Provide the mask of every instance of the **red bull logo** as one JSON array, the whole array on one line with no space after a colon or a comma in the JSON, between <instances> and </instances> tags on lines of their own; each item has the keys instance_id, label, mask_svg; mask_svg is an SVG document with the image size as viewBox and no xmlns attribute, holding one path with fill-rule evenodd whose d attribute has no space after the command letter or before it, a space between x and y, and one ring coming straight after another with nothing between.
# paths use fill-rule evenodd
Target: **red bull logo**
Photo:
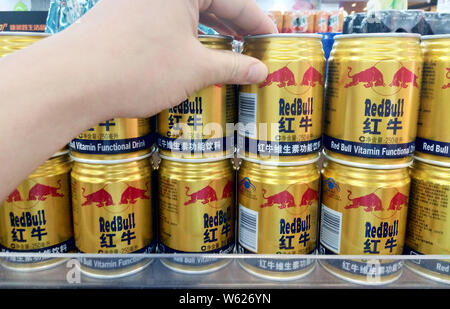
<instances>
[{"instance_id":1,"label":"red bull logo","mask_svg":"<svg viewBox=\"0 0 450 309\"><path fill-rule=\"evenodd\" d=\"M232 197L233 193L233 183L232 181L228 181L224 188L222 194L222 198L220 199L223 199L227 198Z\"/></svg>"},{"instance_id":2,"label":"red bull logo","mask_svg":"<svg viewBox=\"0 0 450 309\"><path fill-rule=\"evenodd\" d=\"M311 206L313 201L318 201L319 197L318 191L315 190L308 187L306 191L303 193L300 205L300 207L303 206Z\"/></svg>"},{"instance_id":3,"label":"red bull logo","mask_svg":"<svg viewBox=\"0 0 450 309\"><path fill-rule=\"evenodd\" d=\"M382 202L380 198L374 193L370 193L370 194L354 198L351 198L352 192L351 190L347 190L348 194L347 199L352 203L346 206L345 205L345 209L349 209L362 207L366 208L363 210L367 212L377 211L381 211L383 210L382 206Z\"/></svg>"},{"instance_id":4,"label":"red bull logo","mask_svg":"<svg viewBox=\"0 0 450 309\"><path fill-rule=\"evenodd\" d=\"M401 210L402 206L407 207L408 205L408 196L405 195L400 192L397 192L391 200L389 205L388 210Z\"/></svg>"},{"instance_id":5,"label":"red bull logo","mask_svg":"<svg viewBox=\"0 0 450 309\"><path fill-rule=\"evenodd\" d=\"M85 199L85 202L80 206L87 206L92 204L96 204L97 207L102 207L114 205L112 197L107 191L103 188L87 195L85 195L85 188L82 188L82 195Z\"/></svg>"},{"instance_id":6,"label":"red bull logo","mask_svg":"<svg viewBox=\"0 0 450 309\"><path fill-rule=\"evenodd\" d=\"M261 205L261 208L268 207L270 207L276 204L278 204L278 208L283 209L287 207L289 208L291 207L295 207L295 203L294 198L291 193L286 190L267 197L265 196L267 192L265 189L262 189L263 194L263 198L267 201L265 203Z\"/></svg>"},{"instance_id":7,"label":"red bull logo","mask_svg":"<svg viewBox=\"0 0 450 309\"><path fill-rule=\"evenodd\" d=\"M148 185L149 185L147 181L146 185L146 189L141 189L128 185L127 189L122 193L121 198L120 205L129 204L135 204L138 199L142 199L149 200L150 198L151 197L146 194L147 193L149 189Z\"/></svg>"},{"instance_id":8,"label":"red bull logo","mask_svg":"<svg viewBox=\"0 0 450 309\"><path fill-rule=\"evenodd\" d=\"M312 66L310 66L306 71L303 76L301 83L302 86L308 86L315 87L316 83L320 84L322 87L324 84L323 79L323 75L316 69Z\"/></svg>"},{"instance_id":9,"label":"red bull logo","mask_svg":"<svg viewBox=\"0 0 450 309\"><path fill-rule=\"evenodd\" d=\"M22 198L19 191L16 188L8 197L6 201L6 202L10 203L22 201Z\"/></svg>"},{"instance_id":10,"label":"red bull logo","mask_svg":"<svg viewBox=\"0 0 450 309\"><path fill-rule=\"evenodd\" d=\"M449 79L450 79L450 68L446 68L447 72L446 73L446 78ZM450 82L448 83L443 85L442 88L443 89L445 89L450 88Z\"/></svg>"},{"instance_id":11,"label":"red bull logo","mask_svg":"<svg viewBox=\"0 0 450 309\"><path fill-rule=\"evenodd\" d=\"M259 89L264 87L269 86L273 83L277 83L278 88L283 88L287 86L295 86L296 84L294 73L286 66L284 66L284 67L273 72L268 74L267 78L266 79L263 83L259 85Z\"/></svg>"},{"instance_id":12,"label":"red bull logo","mask_svg":"<svg viewBox=\"0 0 450 309\"><path fill-rule=\"evenodd\" d=\"M409 84L413 83L412 84L414 87L419 88L418 84L417 83L417 75L403 66L394 74L394 76L392 81L390 84L391 87L398 87L407 88Z\"/></svg>"},{"instance_id":13,"label":"red bull logo","mask_svg":"<svg viewBox=\"0 0 450 309\"><path fill-rule=\"evenodd\" d=\"M351 79L351 82L347 83L344 87L346 88L355 86L360 83L364 83L363 84L365 88L369 88L383 86L384 88L385 84L383 78L383 73L378 69L374 66L371 67L352 75L351 76L352 68L348 67L347 77Z\"/></svg>"},{"instance_id":14,"label":"red bull logo","mask_svg":"<svg viewBox=\"0 0 450 309\"><path fill-rule=\"evenodd\" d=\"M58 183L58 187L54 187L37 183L30 190L28 196L28 201L38 200L41 201L45 201L49 196L54 197L64 197L64 194L58 192L61 188L61 179L56 182Z\"/></svg>"},{"instance_id":15,"label":"red bull logo","mask_svg":"<svg viewBox=\"0 0 450 309\"><path fill-rule=\"evenodd\" d=\"M207 185L207 186L189 195L190 187L186 186L186 196L190 199L183 204L185 205L189 205L199 201L204 205L214 201L218 201L215 189L213 188L209 185Z\"/></svg>"}]
</instances>

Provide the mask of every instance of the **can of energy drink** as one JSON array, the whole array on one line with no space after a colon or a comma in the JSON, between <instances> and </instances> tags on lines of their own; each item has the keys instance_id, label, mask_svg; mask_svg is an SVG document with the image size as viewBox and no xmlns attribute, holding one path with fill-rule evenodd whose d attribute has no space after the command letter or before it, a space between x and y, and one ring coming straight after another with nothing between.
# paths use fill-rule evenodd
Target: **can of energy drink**
<instances>
[{"instance_id":1,"label":"can of energy drink","mask_svg":"<svg viewBox=\"0 0 450 309\"><path fill-rule=\"evenodd\" d=\"M71 163L67 150L65 154L55 155L40 166L9 195L0 207L0 247L2 252L50 253L66 253L74 250L74 243L72 223L72 215L69 174L71 167ZM17 256L5 258L0 261L3 266L16 270L41 270L57 265L66 259L53 258Z\"/></svg>"},{"instance_id":2,"label":"can of energy drink","mask_svg":"<svg viewBox=\"0 0 450 309\"><path fill-rule=\"evenodd\" d=\"M267 65L269 73L265 81L259 84L241 85L239 94L238 131L238 152L240 157L260 161L289 162L310 160L316 158L321 147L323 90L324 86L324 71L325 61L321 41L321 36L316 34L271 34L265 35L248 36L244 40L244 54L257 58Z\"/></svg>"},{"instance_id":3,"label":"can of energy drink","mask_svg":"<svg viewBox=\"0 0 450 309\"><path fill-rule=\"evenodd\" d=\"M355 162L376 165L395 165L411 161L415 147L422 71L422 58L418 34L400 33L356 34L335 36L335 42L328 61L328 71L325 110L325 127L323 140L327 155L335 158Z\"/></svg>"},{"instance_id":4,"label":"can of energy drink","mask_svg":"<svg viewBox=\"0 0 450 309\"><path fill-rule=\"evenodd\" d=\"M450 283L450 260L426 259L420 259L420 255L450 255L450 163L431 161L417 157L410 170L411 178L411 188L410 205L408 213L408 222L406 230L406 238L404 254L409 255L418 255L418 260L407 260L406 265L414 271L428 278L441 282Z\"/></svg>"},{"instance_id":5,"label":"can of energy drink","mask_svg":"<svg viewBox=\"0 0 450 309\"><path fill-rule=\"evenodd\" d=\"M114 118L98 124L82 133L76 138L72 140L69 144L71 151L71 155L81 160L120 160L141 157L153 151L153 135L152 133L150 119L146 118Z\"/></svg>"},{"instance_id":6,"label":"can of energy drink","mask_svg":"<svg viewBox=\"0 0 450 309\"><path fill-rule=\"evenodd\" d=\"M450 46L450 35L437 35L433 36L423 36L421 44L424 56L423 83L422 81L421 99L416 144L416 151L415 156L425 158L431 160L450 163L450 123L449 119L450 111L450 104L448 104L448 99L450 95L450 57L448 57Z\"/></svg>"},{"instance_id":7,"label":"can of energy drink","mask_svg":"<svg viewBox=\"0 0 450 309\"><path fill-rule=\"evenodd\" d=\"M235 173L231 159L221 159L217 161L205 162L180 161L171 159L162 155L162 159L159 166L159 251L163 253L188 253L227 254L233 252L235 237L235 200L234 193ZM173 270L184 273L205 273L214 271L227 265L232 260L225 258L194 258L181 256L161 260L165 266Z\"/></svg>"},{"instance_id":8,"label":"can of energy drink","mask_svg":"<svg viewBox=\"0 0 450 309\"><path fill-rule=\"evenodd\" d=\"M152 216L152 208L151 175L152 169L148 154L142 157L127 160L95 161L88 163L84 160L80 161L77 157L73 157L74 162L71 174L75 246L80 253L119 254L133 254L130 258L123 257L115 258L111 257L85 258L80 258L81 270L84 274L92 277L105 278L119 277L136 273L146 267L152 260L147 258L136 256L134 254L154 253L156 246Z\"/></svg>"},{"instance_id":9,"label":"can of energy drink","mask_svg":"<svg viewBox=\"0 0 450 309\"><path fill-rule=\"evenodd\" d=\"M157 120L158 134L157 143L159 151L162 155L183 159L201 159L223 157L234 153L234 127L236 120L235 95L233 85L216 84L205 88L195 93L175 107L159 112ZM200 42L205 46L212 49L232 51L233 47L233 38L229 36L215 35L199 35Z\"/></svg>"},{"instance_id":10,"label":"can of energy drink","mask_svg":"<svg viewBox=\"0 0 450 309\"><path fill-rule=\"evenodd\" d=\"M246 254L285 254L306 255L316 253L320 173L316 163L289 166L263 165L259 163L242 160L238 175L238 230L239 252ZM246 258L239 260L240 265L247 271L259 277L276 280L292 280L308 275L315 267L315 259L294 259Z\"/></svg>"},{"instance_id":11,"label":"can of energy drink","mask_svg":"<svg viewBox=\"0 0 450 309\"><path fill-rule=\"evenodd\" d=\"M4 32L0 32L0 57L13 53L13 52L21 49L33 44L34 43L51 35L47 33L27 32L10 32L6 31Z\"/></svg>"},{"instance_id":12,"label":"can of energy drink","mask_svg":"<svg viewBox=\"0 0 450 309\"><path fill-rule=\"evenodd\" d=\"M346 165L335 162L330 157L324 164L322 172L322 192L320 230L320 254L354 255L367 256L361 259L326 259L320 261L322 266L336 276L352 282L363 284L385 284L393 281L400 277L403 264L402 260L377 259L376 255L399 255L403 252L410 185L410 179L408 168L399 166L392 169L371 169L358 167L358 163L350 163Z\"/></svg>"}]
</instances>

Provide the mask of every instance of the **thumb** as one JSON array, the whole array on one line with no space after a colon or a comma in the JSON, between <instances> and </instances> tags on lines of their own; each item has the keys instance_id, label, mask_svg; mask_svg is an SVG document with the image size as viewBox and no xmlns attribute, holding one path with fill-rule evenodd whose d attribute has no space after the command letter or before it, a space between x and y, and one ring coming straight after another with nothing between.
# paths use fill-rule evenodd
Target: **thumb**
<instances>
[{"instance_id":1,"label":"thumb","mask_svg":"<svg viewBox=\"0 0 450 309\"><path fill-rule=\"evenodd\" d=\"M255 58L230 51L205 48L206 55L205 59L208 64L208 79L209 84L225 83L226 84L255 84L264 81L267 76L268 72L267 66L259 60Z\"/></svg>"}]
</instances>

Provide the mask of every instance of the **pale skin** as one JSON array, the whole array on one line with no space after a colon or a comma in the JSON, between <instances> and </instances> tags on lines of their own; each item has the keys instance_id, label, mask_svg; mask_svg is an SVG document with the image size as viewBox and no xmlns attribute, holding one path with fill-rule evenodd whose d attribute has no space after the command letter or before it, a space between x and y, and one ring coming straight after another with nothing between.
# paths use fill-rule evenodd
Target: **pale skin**
<instances>
[{"instance_id":1,"label":"pale skin","mask_svg":"<svg viewBox=\"0 0 450 309\"><path fill-rule=\"evenodd\" d=\"M232 84L251 84L263 81L267 75L267 67L258 60L235 53L208 49L197 41L198 20L226 34L233 34L239 37L250 34L260 34L277 32L272 21L259 9L253 0L152 0L150 6L148 0L102 0L75 24L59 33L0 59L0 99L0 138L2 167L0 171L0 201L4 200L29 174L81 132L100 122L116 117L148 117L177 104L194 92L206 86L219 83Z\"/></svg>"}]
</instances>

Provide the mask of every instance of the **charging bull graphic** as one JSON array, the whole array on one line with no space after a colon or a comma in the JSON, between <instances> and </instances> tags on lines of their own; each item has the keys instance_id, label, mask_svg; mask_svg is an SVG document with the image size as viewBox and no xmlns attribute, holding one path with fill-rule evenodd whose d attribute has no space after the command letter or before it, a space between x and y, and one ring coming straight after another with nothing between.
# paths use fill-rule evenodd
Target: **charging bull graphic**
<instances>
[{"instance_id":1,"label":"charging bull graphic","mask_svg":"<svg viewBox=\"0 0 450 309\"><path fill-rule=\"evenodd\" d=\"M348 200L352 202L352 203L346 206L345 205L345 209L357 208L361 206L361 207L365 207L364 211L369 212L375 211L379 211L383 210L382 206L382 202L378 196L374 193L355 198L350 198L351 194L352 196L352 191L348 190Z\"/></svg>"},{"instance_id":2,"label":"charging bull graphic","mask_svg":"<svg viewBox=\"0 0 450 309\"><path fill-rule=\"evenodd\" d=\"M308 86L315 87L316 83L318 83L323 86L324 85L323 80L323 75L317 70L312 66L310 66L306 71L303 76L301 83L302 86Z\"/></svg>"},{"instance_id":3,"label":"charging bull graphic","mask_svg":"<svg viewBox=\"0 0 450 309\"><path fill-rule=\"evenodd\" d=\"M277 204L279 204L278 208L283 209L287 207L295 207L295 203L294 198L291 193L286 190L283 191L279 193L267 197L264 195L268 192L264 189L262 189L263 194L263 198L267 200L266 201L265 203L261 205L261 208L274 206L272 205Z\"/></svg>"},{"instance_id":4,"label":"charging bull graphic","mask_svg":"<svg viewBox=\"0 0 450 309\"><path fill-rule=\"evenodd\" d=\"M41 201L45 201L48 196L53 197L64 197L64 194L58 192L61 188L61 180L57 180L58 187L54 187L40 184L38 183L36 184L30 189L28 197L28 201L37 200Z\"/></svg>"},{"instance_id":5,"label":"charging bull graphic","mask_svg":"<svg viewBox=\"0 0 450 309\"><path fill-rule=\"evenodd\" d=\"M353 74L355 75L350 75L352 68L348 67L347 77L351 79L349 83L344 86L346 88L358 85L360 83L364 83L364 88L370 88L374 87L385 86L383 77L383 73L374 66L360 72Z\"/></svg>"},{"instance_id":6,"label":"charging bull graphic","mask_svg":"<svg viewBox=\"0 0 450 309\"><path fill-rule=\"evenodd\" d=\"M394 76L392 81L390 84L391 87L399 87L406 88L408 87L408 83L412 83L413 86L418 88L417 79L417 75L403 66L394 74Z\"/></svg>"},{"instance_id":7,"label":"charging bull graphic","mask_svg":"<svg viewBox=\"0 0 450 309\"><path fill-rule=\"evenodd\" d=\"M407 207L408 203L408 196L405 195L399 192L397 192L391 200L388 210L401 210L402 205L403 206Z\"/></svg>"},{"instance_id":8,"label":"charging bull graphic","mask_svg":"<svg viewBox=\"0 0 450 309\"><path fill-rule=\"evenodd\" d=\"M202 204L206 204L218 200L217 198L216 191L209 185L207 185L207 186L191 194L189 194L190 189L187 185L186 188L186 196L190 198L187 202L184 203L184 205L188 205L196 202L197 201L201 201Z\"/></svg>"},{"instance_id":9,"label":"charging bull graphic","mask_svg":"<svg viewBox=\"0 0 450 309\"><path fill-rule=\"evenodd\" d=\"M306 191L303 193L302 198L300 203L300 207L303 206L307 206L305 205L311 206L313 201L318 201L319 198L318 191L312 189L308 187Z\"/></svg>"},{"instance_id":10,"label":"charging bull graphic","mask_svg":"<svg viewBox=\"0 0 450 309\"><path fill-rule=\"evenodd\" d=\"M259 85L259 89L270 85L273 83L277 83L278 88L282 88L288 86L295 86L296 84L294 73L286 66L269 74L268 75L266 79L263 83Z\"/></svg>"},{"instance_id":11,"label":"charging bull graphic","mask_svg":"<svg viewBox=\"0 0 450 309\"><path fill-rule=\"evenodd\" d=\"M151 198L145 193L147 193L149 188L148 185L148 181L146 184L146 189L141 189L131 186L128 185L127 189L122 193L121 198L120 205L127 204L134 204L136 203L138 199L143 199L148 200Z\"/></svg>"},{"instance_id":12,"label":"charging bull graphic","mask_svg":"<svg viewBox=\"0 0 450 309\"><path fill-rule=\"evenodd\" d=\"M450 68L446 68L447 71L446 76L447 79L450 79ZM442 89L445 89L450 88L450 82L448 83L447 84L442 86Z\"/></svg>"},{"instance_id":13,"label":"charging bull graphic","mask_svg":"<svg viewBox=\"0 0 450 309\"><path fill-rule=\"evenodd\" d=\"M6 202L10 202L9 203L22 201L22 198L19 191L16 188L8 197L6 201Z\"/></svg>"},{"instance_id":14,"label":"charging bull graphic","mask_svg":"<svg viewBox=\"0 0 450 309\"><path fill-rule=\"evenodd\" d=\"M87 195L85 195L85 188L82 188L82 195L85 199L85 202L80 206L87 206L96 203L96 206L99 207L110 206L114 204L113 201L112 196L103 188L97 191Z\"/></svg>"},{"instance_id":15,"label":"charging bull graphic","mask_svg":"<svg viewBox=\"0 0 450 309\"><path fill-rule=\"evenodd\" d=\"M233 183L232 181L228 181L223 190L221 199L223 199L227 198L232 197L233 193Z\"/></svg>"}]
</instances>

